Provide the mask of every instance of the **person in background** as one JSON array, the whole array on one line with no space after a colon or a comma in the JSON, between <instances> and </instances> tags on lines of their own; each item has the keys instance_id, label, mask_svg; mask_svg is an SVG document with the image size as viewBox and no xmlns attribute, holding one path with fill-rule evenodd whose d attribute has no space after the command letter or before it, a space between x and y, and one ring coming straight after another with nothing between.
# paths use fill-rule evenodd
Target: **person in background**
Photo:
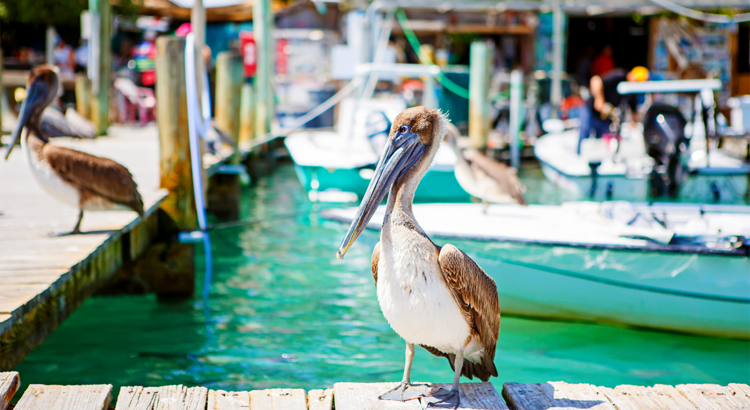
<instances>
[{"instance_id":1,"label":"person in background","mask_svg":"<svg viewBox=\"0 0 750 410\"><path fill-rule=\"evenodd\" d=\"M68 74L73 74L75 67L75 54L73 48L65 42L62 38L58 36L54 53L54 63L59 69L61 73Z\"/></svg>"},{"instance_id":2,"label":"person in background","mask_svg":"<svg viewBox=\"0 0 750 410\"><path fill-rule=\"evenodd\" d=\"M585 50L577 65L576 72L576 78L579 85L584 86L588 85L591 77L592 63L592 58L593 60L595 50L593 46L588 45Z\"/></svg>"},{"instance_id":3,"label":"person in background","mask_svg":"<svg viewBox=\"0 0 750 410\"><path fill-rule=\"evenodd\" d=\"M591 69L591 74L595 76L601 76L605 75L614 69L615 67L614 61L612 55L613 55L613 51L611 46L607 45L602 50L596 57L593 61Z\"/></svg>"},{"instance_id":4,"label":"person in background","mask_svg":"<svg viewBox=\"0 0 750 410\"><path fill-rule=\"evenodd\" d=\"M649 71L645 67L637 66L627 73L623 70L619 69L610 70L605 76L594 75L590 81L590 95L585 107L581 111L581 122L577 153L581 154L581 144L584 139L591 137L592 131L595 138L600 138L609 132L613 116L618 114L617 109L624 101L630 107L633 125L637 122L637 95L631 94L626 96L618 93L617 86L622 81L646 81L649 77Z\"/></svg>"}]
</instances>

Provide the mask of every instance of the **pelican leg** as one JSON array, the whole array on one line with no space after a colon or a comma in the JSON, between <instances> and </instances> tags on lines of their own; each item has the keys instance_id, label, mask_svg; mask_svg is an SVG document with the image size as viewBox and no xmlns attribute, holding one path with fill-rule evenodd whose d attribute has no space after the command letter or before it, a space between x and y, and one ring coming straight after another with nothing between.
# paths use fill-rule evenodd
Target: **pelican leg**
<instances>
[{"instance_id":1,"label":"pelican leg","mask_svg":"<svg viewBox=\"0 0 750 410\"><path fill-rule=\"evenodd\" d=\"M385 400L406 401L420 398L427 395L427 386L423 385L413 385L410 380L410 373L414 355L414 344L406 343L405 363L404 374L401 382L397 386L381 395L377 398L381 400Z\"/></svg>"},{"instance_id":2,"label":"pelican leg","mask_svg":"<svg viewBox=\"0 0 750 410\"><path fill-rule=\"evenodd\" d=\"M459 383L461 375L464 358L463 357L463 349L456 354L454 362L455 373L454 374L454 382L452 388L447 391L441 388L432 391L430 396L440 401L435 402L431 402L428 404L428 408L449 408L456 409L460 406Z\"/></svg>"},{"instance_id":3,"label":"pelican leg","mask_svg":"<svg viewBox=\"0 0 750 410\"><path fill-rule=\"evenodd\" d=\"M62 237L62 236L75 235L80 233L80 226L82 221L83 215L83 210L80 210L77 222L73 230L68 232L53 233L51 236Z\"/></svg>"},{"instance_id":4,"label":"pelican leg","mask_svg":"<svg viewBox=\"0 0 750 410\"><path fill-rule=\"evenodd\" d=\"M82 221L83 215L83 209L79 210L79 216L76 224L71 234L76 234L80 233L80 226Z\"/></svg>"}]
</instances>

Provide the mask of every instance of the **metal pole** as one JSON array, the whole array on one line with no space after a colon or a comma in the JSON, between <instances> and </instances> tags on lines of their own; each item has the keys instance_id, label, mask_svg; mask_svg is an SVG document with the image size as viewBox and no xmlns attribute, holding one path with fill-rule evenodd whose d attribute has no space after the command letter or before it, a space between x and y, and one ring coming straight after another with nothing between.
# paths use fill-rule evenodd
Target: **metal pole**
<instances>
[{"instance_id":1,"label":"metal pole","mask_svg":"<svg viewBox=\"0 0 750 410\"><path fill-rule=\"evenodd\" d=\"M48 25L46 29L45 59L46 64L54 65L54 61L55 43L57 33L55 27L52 25Z\"/></svg>"},{"instance_id":2,"label":"metal pole","mask_svg":"<svg viewBox=\"0 0 750 410\"><path fill-rule=\"evenodd\" d=\"M191 11L191 31L194 35L195 53L194 52L195 64L195 74L196 90L202 90L206 68L203 56L203 50L205 45L206 15L205 8L203 4L203 0L196 0ZM202 107L202 101L198 97L199 107Z\"/></svg>"},{"instance_id":3,"label":"metal pole","mask_svg":"<svg viewBox=\"0 0 750 410\"><path fill-rule=\"evenodd\" d=\"M553 52L552 79L550 101L554 108L553 113L555 119L557 116L557 111L562 101L561 79L563 59L563 21L564 15L559 2L555 2L553 9Z\"/></svg>"},{"instance_id":4,"label":"metal pole","mask_svg":"<svg viewBox=\"0 0 750 410\"><path fill-rule=\"evenodd\" d=\"M521 71L516 69L511 72L510 79L511 92L510 95L510 152L511 166L518 169L520 165L519 140L522 104L521 98L523 90L522 89L523 75Z\"/></svg>"}]
</instances>

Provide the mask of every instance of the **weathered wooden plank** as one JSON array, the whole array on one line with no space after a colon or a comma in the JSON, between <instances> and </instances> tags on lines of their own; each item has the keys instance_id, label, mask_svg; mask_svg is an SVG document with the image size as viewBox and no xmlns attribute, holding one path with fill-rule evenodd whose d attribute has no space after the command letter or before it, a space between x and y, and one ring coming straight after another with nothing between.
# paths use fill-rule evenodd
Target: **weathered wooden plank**
<instances>
[{"instance_id":1,"label":"weathered wooden plank","mask_svg":"<svg viewBox=\"0 0 750 410\"><path fill-rule=\"evenodd\" d=\"M208 403L207 410L250 410L250 396L248 392L228 392L221 390L210 390L208 394Z\"/></svg>"},{"instance_id":2,"label":"weathered wooden plank","mask_svg":"<svg viewBox=\"0 0 750 410\"><path fill-rule=\"evenodd\" d=\"M736 397L733 391L727 387L714 384L684 384L675 386L676 389L692 403L696 407L702 410L737 409L748 408L741 397Z\"/></svg>"},{"instance_id":3,"label":"weathered wooden plank","mask_svg":"<svg viewBox=\"0 0 750 410\"><path fill-rule=\"evenodd\" d=\"M418 400L413 400L405 402L378 400L378 396L395 387L398 383L336 383L334 386L334 401L336 410L422 410Z\"/></svg>"},{"instance_id":4,"label":"weathered wooden plank","mask_svg":"<svg viewBox=\"0 0 750 410\"><path fill-rule=\"evenodd\" d=\"M78 385L74 386L44 385L32 384L26 390L14 409L19 410L45 409L56 410L106 410L112 398L111 393L112 385Z\"/></svg>"},{"instance_id":5,"label":"weathered wooden plank","mask_svg":"<svg viewBox=\"0 0 750 410\"><path fill-rule=\"evenodd\" d=\"M735 395L739 400L743 400L747 403L747 407L750 408L750 386L746 384L731 383L727 386L735 393Z\"/></svg>"},{"instance_id":6,"label":"weathered wooden plank","mask_svg":"<svg viewBox=\"0 0 750 410\"><path fill-rule=\"evenodd\" d=\"M155 410L182 410L186 393L186 387L182 385L171 385L167 386L159 387L157 397L156 403L154 407Z\"/></svg>"},{"instance_id":7,"label":"weathered wooden plank","mask_svg":"<svg viewBox=\"0 0 750 410\"><path fill-rule=\"evenodd\" d=\"M301 389L268 389L266 390L258 390L250 391L250 410L307 410L307 404L305 391Z\"/></svg>"},{"instance_id":8,"label":"weathered wooden plank","mask_svg":"<svg viewBox=\"0 0 750 410\"><path fill-rule=\"evenodd\" d=\"M154 387L127 386L123 386L120 390L116 404L115 410L152 410L154 407L158 393L158 388Z\"/></svg>"},{"instance_id":9,"label":"weathered wooden plank","mask_svg":"<svg viewBox=\"0 0 750 410\"><path fill-rule=\"evenodd\" d=\"M333 389L327 389L323 390L319 389L309 390L307 397L308 410L333 410Z\"/></svg>"},{"instance_id":10,"label":"weathered wooden plank","mask_svg":"<svg viewBox=\"0 0 750 410\"><path fill-rule=\"evenodd\" d=\"M18 372L2 372L0 375L0 410L4 410L8 407L20 384L20 378Z\"/></svg>"},{"instance_id":11,"label":"weathered wooden plank","mask_svg":"<svg viewBox=\"0 0 750 410\"><path fill-rule=\"evenodd\" d=\"M483 383L461 383L459 386L460 404L457 410L467 410L471 409L482 410L508 410L508 407L502 397L497 392L491 383L485 382ZM432 388L441 388L447 390L452 389L452 384L433 384ZM426 408L429 403L438 401L433 398L421 398L422 405Z\"/></svg>"},{"instance_id":12,"label":"weathered wooden plank","mask_svg":"<svg viewBox=\"0 0 750 410\"><path fill-rule=\"evenodd\" d=\"M509 407L516 410L535 409L563 410L572 409L612 410L616 408L609 401L598 387L588 384L570 384L563 382L550 382L541 384L504 383L502 395Z\"/></svg>"},{"instance_id":13,"label":"weathered wooden plank","mask_svg":"<svg viewBox=\"0 0 750 410\"><path fill-rule=\"evenodd\" d=\"M651 387L647 387L628 385L621 385L613 389L604 387L600 387L606 396L615 406L619 410L695 410L695 407L671 386Z\"/></svg>"},{"instance_id":14,"label":"weathered wooden plank","mask_svg":"<svg viewBox=\"0 0 750 410\"><path fill-rule=\"evenodd\" d=\"M208 389L204 387L192 387L187 389L185 396L183 409L188 410L205 410L207 403Z\"/></svg>"}]
</instances>

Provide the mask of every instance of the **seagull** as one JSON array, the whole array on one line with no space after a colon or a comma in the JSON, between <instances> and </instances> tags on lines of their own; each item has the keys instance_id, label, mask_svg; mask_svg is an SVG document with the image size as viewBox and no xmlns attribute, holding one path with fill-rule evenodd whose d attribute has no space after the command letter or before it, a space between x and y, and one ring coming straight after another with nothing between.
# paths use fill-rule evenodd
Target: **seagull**
<instances>
[{"instance_id":1,"label":"seagull","mask_svg":"<svg viewBox=\"0 0 750 410\"><path fill-rule=\"evenodd\" d=\"M397 387L381 395L379 399L404 401L429 396L440 400L432 405L457 408L460 404L459 381L461 375L486 381L498 375L494 359L500 324L500 311L496 283L471 258L453 245L435 245L419 225L412 212L412 201L419 182L427 171L447 130L449 121L440 111L424 107L413 107L402 112L393 123L385 148L363 200L337 252L337 257L340 261L363 231L386 194L390 190L379 242L374 247L371 266L381 309L390 326L406 341L406 360L402 381ZM446 358L455 372L452 389L425 389L411 383L410 375L415 345L419 345L434 355Z\"/></svg>"},{"instance_id":2,"label":"seagull","mask_svg":"<svg viewBox=\"0 0 750 410\"><path fill-rule=\"evenodd\" d=\"M456 155L455 175L460 185L471 195L478 198L485 204L494 203L516 203L522 205L528 205L523 193L527 190L518 177L516 169L494 160L474 149L461 150L457 141L461 136L455 125L449 124L446 139Z\"/></svg>"},{"instance_id":3,"label":"seagull","mask_svg":"<svg viewBox=\"0 0 750 410\"><path fill-rule=\"evenodd\" d=\"M143 202L131 174L126 168L112 160L49 144L49 135L42 124L42 118L45 108L52 103L56 96L59 86L59 77L54 66L43 65L35 67L31 72L27 84L27 91L20 110L17 124L11 136L11 142L5 154L6 161L16 143L21 139L22 147L35 179L46 192L61 202L79 209L79 216L73 231L60 235L79 234L84 210L106 210L124 207L132 210L143 216ZM25 126L26 132L23 138L20 137Z\"/></svg>"}]
</instances>

